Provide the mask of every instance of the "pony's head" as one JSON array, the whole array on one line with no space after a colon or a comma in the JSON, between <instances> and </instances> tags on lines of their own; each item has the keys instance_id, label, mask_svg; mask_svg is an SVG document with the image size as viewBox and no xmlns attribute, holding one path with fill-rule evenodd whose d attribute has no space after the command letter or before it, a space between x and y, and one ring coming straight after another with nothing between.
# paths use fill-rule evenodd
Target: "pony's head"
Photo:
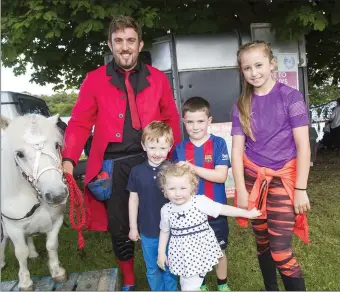
<instances>
[{"instance_id":1,"label":"pony's head","mask_svg":"<svg viewBox=\"0 0 340 292\"><path fill-rule=\"evenodd\" d=\"M41 198L50 205L55 205L65 202L68 196L68 190L64 181L61 163L61 150L63 138L56 124L58 120L58 115L48 118L41 115L33 114L21 116L8 123L4 130L4 139L6 139L6 152L8 156L6 159L13 160L8 163L15 163L24 177L35 189L39 198Z\"/></svg>"}]
</instances>

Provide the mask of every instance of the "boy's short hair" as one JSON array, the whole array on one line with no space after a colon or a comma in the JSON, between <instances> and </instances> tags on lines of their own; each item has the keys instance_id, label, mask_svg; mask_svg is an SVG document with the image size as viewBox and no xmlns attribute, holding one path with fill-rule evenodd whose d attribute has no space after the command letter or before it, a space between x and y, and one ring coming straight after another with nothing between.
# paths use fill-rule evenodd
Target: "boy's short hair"
<instances>
[{"instance_id":1,"label":"boy's short hair","mask_svg":"<svg viewBox=\"0 0 340 292\"><path fill-rule=\"evenodd\" d=\"M184 115L188 112L193 112L202 111L206 113L209 118L211 116L210 111L210 106L209 102L205 99L201 97L197 96L196 96L188 99L183 105L182 111L182 115L184 118Z\"/></svg>"},{"instance_id":2,"label":"boy's short hair","mask_svg":"<svg viewBox=\"0 0 340 292\"><path fill-rule=\"evenodd\" d=\"M166 141L171 145L173 145L174 141L173 134L172 130L170 126L164 122L160 121L154 121L150 123L144 128L142 135L142 143L144 144L146 140L151 141L155 141L155 139L158 143L158 139L162 137L165 137Z\"/></svg>"}]
</instances>

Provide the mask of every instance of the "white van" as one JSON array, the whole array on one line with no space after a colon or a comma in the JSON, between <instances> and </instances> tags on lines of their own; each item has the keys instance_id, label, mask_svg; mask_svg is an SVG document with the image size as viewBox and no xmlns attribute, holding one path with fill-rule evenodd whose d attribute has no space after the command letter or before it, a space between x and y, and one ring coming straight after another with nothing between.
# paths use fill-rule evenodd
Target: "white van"
<instances>
[{"instance_id":1,"label":"white van","mask_svg":"<svg viewBox=\"0 0 340 292\"><path fill-rule=\"evenodd\" d=\"M10 120L20 115L31 113L35 113L43 115L47 117L51 116L47 105L44 100L37 97L25 94L8 91L1 91L1 114Z\"/></svg>"}]
</instances>

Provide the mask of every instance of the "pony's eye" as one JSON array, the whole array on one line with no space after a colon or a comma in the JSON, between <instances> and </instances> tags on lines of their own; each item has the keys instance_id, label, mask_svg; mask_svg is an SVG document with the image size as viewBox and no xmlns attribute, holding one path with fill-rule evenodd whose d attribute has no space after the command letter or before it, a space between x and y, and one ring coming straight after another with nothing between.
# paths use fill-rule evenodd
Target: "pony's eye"
<instances>
[{"instance_id":1,"label":"pony's eye","mask_svg":"<svg viewBox=\"0 0 340 292\"><path fill-rule=\"evenodd\" d=\"M61 147L61 145L57 142L56 141L55 146L56 149L60 149Z\"/></svg>"},{"instance_id":2,"label":"pony's eye","mask_svg":"<svg viewBox=\"0 0 340 292\"><path fill-rule=\"evenodd\" d=\"M21 151L17 151L16 153L17 157L22 158L24 158L24 153Z\"/></svg>"}]
</instances>

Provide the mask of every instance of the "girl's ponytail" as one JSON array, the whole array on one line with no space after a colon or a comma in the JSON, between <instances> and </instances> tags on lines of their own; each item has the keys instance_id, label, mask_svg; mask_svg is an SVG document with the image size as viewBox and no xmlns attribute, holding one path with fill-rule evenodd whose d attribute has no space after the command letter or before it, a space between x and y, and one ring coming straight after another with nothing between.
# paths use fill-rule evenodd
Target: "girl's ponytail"
<instances>
[{"instance_id":1,"label":"girl's ponytail","mask_svg":"<svg viewBox=\"0 0 340 292\"><path fill-rule=\"evenodd\" d=\"M251 108L252 100L253 86L251 85L243 78L242 87L242 93L238 101L237 106L238 106L240 122L241 122L244 133L248 136L255 142L255 138L252 132L251 127Z\"/></svg>"},{"instance_id":2,"label":"girl's ponytail","mask_svg":"<svg viewBox=\"0 0 340 292\"><path fill-rule=\"evenodd\" d=\"M246 81L242 73L242 80L243 78L242 87L242 93L239 99L237 104L239 112L239 116L243 129L244 133L248 136L255 142L255 138L252 132L251 125L251 110L253 90L253 86ZM240 71L242 70L241 63L241 54L248 50L253 49L260 47L264 49L265 54L268 56L270 61L274 58L271 48L269 44L263 41L256 41L248 43L241 45L237 53L237 57Z\"/></svg>"}]
</instances>

